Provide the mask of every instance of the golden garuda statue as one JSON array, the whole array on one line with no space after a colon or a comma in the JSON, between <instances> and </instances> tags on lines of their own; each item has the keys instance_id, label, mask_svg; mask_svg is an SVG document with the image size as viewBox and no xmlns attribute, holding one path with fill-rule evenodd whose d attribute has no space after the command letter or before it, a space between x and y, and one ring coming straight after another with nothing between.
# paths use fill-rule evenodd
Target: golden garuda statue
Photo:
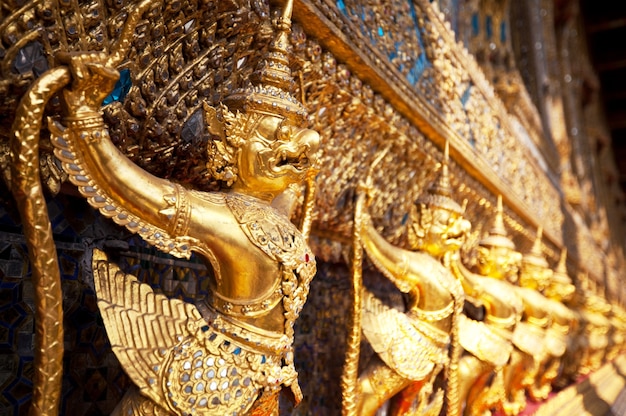
<instances>
[{"instance_id":1,"label":"golden garuda statue","mask_svg":"<svg viewBox=\"0 0 626 416\"><path fill-rule=\"evenodd\" d=\"M485 314L474 318L468 313L461 316L459 327L460 343L466 352L459 362L460 393L461 399L458 405L464 405L464 415L482 415L496 409L507 412L511 406L508 391L509 384L505 384L505 371L511 361L515 362L519 360L512 341L512 334L522 315L523 305L513 286L508 280L516 279L522 257L508 236L504 227L503 217L502 198L498 196L496 216L488 232L479 242L476 253L476 273L469 270L462 264L460 255L456 254L450 258L450 268L462 284L466 297L466 303L471 303Z\"/></svg>"},{"instance_id":2,"label":"golden garuda statue","mask_svg":"<svg viewBox=\"0 0 626 416\"><path fill-rule=\"evenodd\" d=\"M292 1L287 1L276 21L276 35L256 72L242 88L232 91L217 108L204 104L204 116L211 134L209 171L225 185L221 192L200 192L149 174L125 157L113 144L101 113L102 103L120 76L114 66L133 34L132 22L138 16L130 16L117 51L110 54L91 52L62 53L57 58L61 65L42 76L21 106L15 127L15 158L26 160L41 120L41 95L61 89L66 114L61 120L48 120L56 153L71 181L94 208L162 251L178 257L200 256L211 269L210 296L194 304L166 298L109 262L104 252L94 251L93 266L98 303L114 353L135 385L116 408L115 415L276 414L281 386L289 386L297 402L302 398L293 361L293 326L305 302L317 267L304 235L285 214L272 206L273 200L290 186L302 182L315 162L320 135L304 127L308 112L291 93L292 78L289 61ZM27 213L32 199L17 199ZM16 173L14 193L24 187ZM33 213L24 222L38 220ZM311 227L306 215L303 229Z\"/></svg>"},{"instance_id":3,"label":"golden garuda statue","mask_svg":"<svg viewBox=\"0 0 626 416\"><path fill-rule=\"evenodd\" d=\"M587 342L586 348L583 354L580 372L582 374L587 374L599 369L604 362L605 356L609 342L609 333L611 326L611 322L607 316L611 309L611 307L606 300L596 293L597 288L594 282L590 279L586 273L581 273L578 277L578 281L580 288L581 302L579 311L584 321L584 326L585 338Z\"/></svg>"},{"instance_id":4,"label":"golden garuda statue","mask_svg":"<svg viewBox=\"0 0 626 416\"><path fill-rule=\"evenodd\" d=\"M605 357L605 360L609 361L613 360L624 351L624 346L626 342L625 334L626 330L626 311L618 304L612 304L611 311L611 317L610 319L612 324L611 345Z\"/></svg>"},{"instance_id":5,"label":"golden garuda statue","mask_svg":"<svg viewBox=\"0 0 626 416\"><path fill-rule=\"evenodd\" d=\"M575 349L574 341L571 330L577 326L577 316L564 302L570 301L576 289L567 273L566 262L567 251L563 249L559 262L543 292L549 301L547 305L551 312L551 324L546 333L545 343L547 355L535 382L538 398L545 399L552 390L552 384L562 372L562 368L567 354Z\"/></svg>"},{"instance_id":6,"label":"golden garuda statue","mask_svg":"<svg viewBox=\"0 0 626 416\"><path fill-rule=\"evenodd\" d=\"M553 272L542 253L541 242L543 230L539 227L534 243L530 251L523 256L519 279L520 286L516 287L516 291L523 301L524 307L524 314L521 322L517 324L513 336L513 340L516 346L524 353L520 371L516 370L519 376L511 386L511 395L521 401L525 390L532 399L538 400L543 393L537 385L537 381L543 365L550 354L546 345L546 332L552 323L552 311L549 300L541 293L548 284Z\"/></svg>"},{"instance_id":7,"label":"golden garuda statue","mask_svg":"<svg viewBox=\"0 0 626 416\"><path fill-rule=\"evenodd\" d=\"M588 350L589 345L589 341L586 337L585 332L587 326L587 322L581 307L583 293L574 284L574 292L567 298L563 299L563 303L568 307L573 316L567 337L567 348L565 353L562 358L560 372L558 376L553 382L554 387L561 388L575 382L581 374L581 366L584 356ZM557 291L557 287L552 288L555 284L551 283L550 287L546 292L547 296L550 296L550 292ZM567 280L563 279L563 282L573 283L571 278L567 276ZM558 276L558 267L556 273ZM557 276L557 280L560 280Z\"/></svg>"},{"instance_id":8,"label":"golden garuda statue","mask_svg":"<svg viewBox=\"0 0 626 416\"><path fill-rule=\"evenodd\" d=\"M444 402L444 390L436 388L435 381L444 369L447 381L445 392L448 414L454 415L457 409L455 403L458 399L456 371L459 350L456 330L463 303L463 292L460 284L442 264L442 258L449 252L459 250L471 223L463 218L463 210L451 197L446 150L441 173L428 190L419 197L409 217L409 250L392 245L377 231L366 209L369 202L376 194L369 180L359 186L355 223L359 242L370 260L408 299L405 310L400 310L390 306L366 289L356 295L362 295L361 324L363 334L376 353L357 379L355 414L372 416L386 402L400 392L391 410L395 414L439 415ZM352 414L345 411L351 398L344 395L344 414Z\"/></svg>"}]
</instances>

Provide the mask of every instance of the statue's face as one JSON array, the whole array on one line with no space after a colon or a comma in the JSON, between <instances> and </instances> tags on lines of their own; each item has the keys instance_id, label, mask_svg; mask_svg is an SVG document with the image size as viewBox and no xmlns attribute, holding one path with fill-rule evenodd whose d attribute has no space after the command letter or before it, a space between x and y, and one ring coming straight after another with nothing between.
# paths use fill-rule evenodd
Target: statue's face
<instances>
[{"instance_id":1,"label":"statue's face","mask_svg":"<svg viewBox=\"0 0 626 416\"><path fill-rule=\"evenodd\" d=\"M549 285L552 274L552 270L542 266L530 263L523 263L520 276L520 284L521 286L540 291L544 291L547 286Z\"/></svg>"},{"instance_id":2,"label":"statue's face","mask_svg":"<svg viewBox=\"0 0 626 416\"><path fill-rule=\"evenodd\" d=\"M550 298L563 302L568 302L573 299L575 291L575 286L569 283L554 281L553 279L549 284L545 291L545 295Z\"/></svg>"},{"instance_id":3,"label":"statue's face","mask_svg":"<svg viewBox=\"0 0 626 416\"><path fill-rule=\"evenodd\" d=\"M306 172L315 162L316 155L319 145L319 134L313 130L296 127L290 120L272 116L264 116L241 147L238 154L238 180L233 188L240 192L263 197L268 196L272 198L282 192L291 184L301 182L304 178Z\"/></svg>"},{"instance_id":4,"label":"statue's face","mask_svg":"<svg viewBox=\"0 0 626 416\"><path fill-rule=\"evenodd\" d=\"M423 240L423 250L436 257L440 257L449 252L459 250L463 243L466 235L470 230L471 224L460 215L443 208L435 207L426 209L432 213L432 220L429 226L426 227Z\"/></svg>"},{"instance_id":5,"label":"statue's face","mask_svg":"<svg viewBox=\"0 0 626 416\"><path fill-rule=\"evenodd\" d=\"M507 281L516 282L522 257L521 253L506 247L488 247L478 246L477 267L478 271L481 275Z\"/></svg>"}]
</instances>

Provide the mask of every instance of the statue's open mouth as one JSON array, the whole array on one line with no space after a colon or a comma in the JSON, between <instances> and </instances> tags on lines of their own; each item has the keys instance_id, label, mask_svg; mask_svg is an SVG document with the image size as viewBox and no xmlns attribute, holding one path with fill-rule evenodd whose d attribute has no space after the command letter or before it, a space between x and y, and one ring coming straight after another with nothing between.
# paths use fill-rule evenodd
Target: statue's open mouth
<instances>
[{"instance_id":1,"label":"statue's open mouth","mask_svg":"<svg viewBox=\"0 0 626 416\"><path fill-rule=\"evenodd\" d=\"M446 245L449 247L461 247L464 243L464 239L462 238L449 238L445 240Z\"/></svg>"},{"instance_id":2,"label":"statue's open mouth","mask_svg":"<svg viewBox=\"0 0 626 416\"><path fill-rule=\"evenodd\" d=\"M287 151L282 151L278 153L275 165L275 167L280 168L290 166L299 171L306 170L310 165L310 161L307 155L307 151L303 151L295 154L286 152Z\"/></svg>"},{"instance_id":3,"label":"statue's open mouth","mask_svg":"<svg viewBox=\"0 0 626 416\"><path fill-rule=\"evenodd\" d=\"M450 247L461 247L465 242L465 235L462 231L457 233L452 233L447 235L445 241L447 246Z\"/></svg>"}]
</instances>

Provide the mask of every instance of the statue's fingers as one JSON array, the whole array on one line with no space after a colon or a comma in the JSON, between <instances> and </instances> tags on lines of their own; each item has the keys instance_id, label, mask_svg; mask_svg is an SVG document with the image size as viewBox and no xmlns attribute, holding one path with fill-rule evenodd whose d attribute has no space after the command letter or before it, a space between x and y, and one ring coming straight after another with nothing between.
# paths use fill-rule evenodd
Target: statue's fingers
<instances>
[{"instance_id":1,"label":"statue's fingers","mask_svg":"<svg viewBox=\"0 0 626 416\"><path fill-rule=\"evenodd\" d=\"M75 80L82 80L86 78L87 71L84 66L83 57L79 55L77 56L71 56L70 69Z\"/></svg>"},{"instance_id":2,"label":"statue's fingers","mask_svg":"<svg viewBox=\"0 0 626 416\"><path fill-rule=\"evenodd\" d=\"M61 51L56 54L55 57L58 63L68 66L73 79L83 79L84 74L82 68L80 68L79 57L76 53Z\"/></svg>"},{"instance_id":3,"label":"statue's fingers","mask_svg":"<svg viewBox=\"0 0 626 416\"><path fill-rule=\"evenodd\" d=\"M116 69L106 66L101 63L97 62L90 62L85 65L89 70L92 74L96 74L103 79L108 79L117 81L119 78L119 73Z\"/></svg>"}]
</instances>

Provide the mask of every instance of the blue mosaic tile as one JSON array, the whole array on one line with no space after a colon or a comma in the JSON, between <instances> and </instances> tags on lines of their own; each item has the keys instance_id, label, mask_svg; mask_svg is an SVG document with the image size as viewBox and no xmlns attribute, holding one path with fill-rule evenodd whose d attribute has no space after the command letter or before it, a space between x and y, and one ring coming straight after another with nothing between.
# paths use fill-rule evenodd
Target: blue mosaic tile
<instances>
[{"instance_id":1,"label":"blue mosaic tile","mask_svg":"<svg viewBox=\"0 0 626 416\"><path fill-rule=\"evenodd\" d=\"M123 102L129 91L132 86L132 82L129 69L121 69L120 72L120 77L115 86L113 90L103 101L103 105L109 104L115 101Z\"/></svg>"}]
</instances>

